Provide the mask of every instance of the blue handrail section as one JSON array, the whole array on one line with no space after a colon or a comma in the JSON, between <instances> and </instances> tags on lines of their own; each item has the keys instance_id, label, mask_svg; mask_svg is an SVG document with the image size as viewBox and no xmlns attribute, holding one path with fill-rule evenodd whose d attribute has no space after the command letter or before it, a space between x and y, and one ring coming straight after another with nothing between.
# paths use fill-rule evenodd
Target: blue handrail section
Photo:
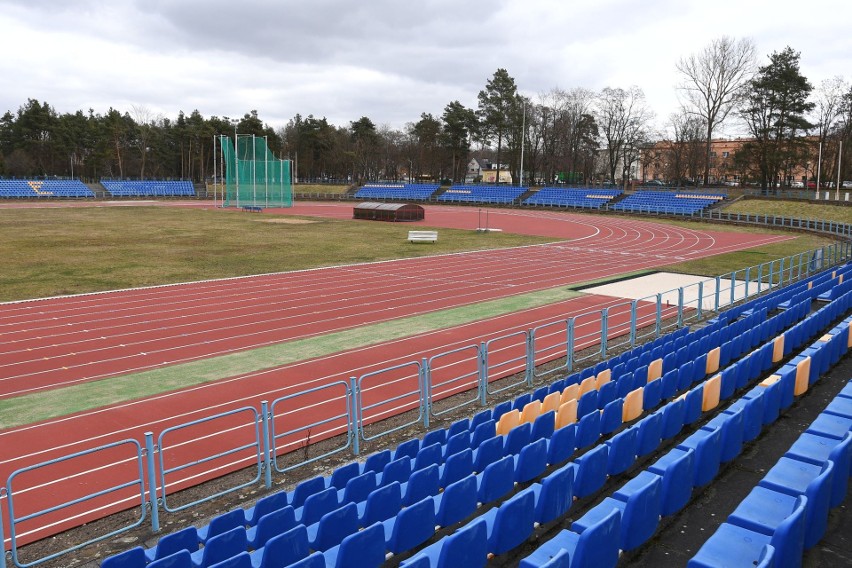
<instances>
[{"instance_id":1,"label":"blue handrail section","mask_svg":"<svg viewBox=\"0 0 852 568\"><path fill-rule=\"evenodd\" d=\"M425 399L423 385L423 366L419 360L389 367L362 375L357 380L356 400L358 401L358 429L363 440L370 441L419 423L425 418ZM387 429L381 429L375 425L371 427L371 434L367 433L366 425L375 423L383 419L416 408L417 412L415 416L401 424ZM379 393L387 387L391 387L394 394L383 396ZM365 393L377 402L364 403Z\"/></svg>"},{"instance_id":2,"label":"blue handrail section","mask_svg":"<svg viewBox=\"0 0 852 568\"><path fill-rule=\"evenodd\" d=\"M567 354L570 348L568 333L568 320L561 320L534 327L529 333L534 363L533 378L536 379L563 373L570 372ZM541 364L565 357L565 362L547 369L538 369Z\"/></svg>"},{"instance_id":3,"label":"blue handrail section","mask_svg":"<svg viewBox=\"0 0 852 568\"><path fill-rule=\"evenodd\" d=\"M146 519L146 500L143 453L141 444L135 439L125 439L36 464L16 470L9 477L6 484L6 492L9 520L12 559L15 566L26 568L54 559L89 545L112 537L141 525ZM84 542L30 562L21 562L17 543L19 532L18 525L106 496L116 496L123 501L129 499L139 502L139 516L131 523L90 539ZM136 477L53 505L18 517L15 511L15 494L13 483L17 478L32 472L42 473L44 469L57 464L102 453L129 450L126 460L136 460ZM121 470L119 468L110 468L110 475L104 478L110 482ZM62 491L54 491L50 495L61 495ZM136 488L138 495L129 490ZM0 537L4 537L1 529ZM88 473L81 470L80 474Z\"/></svg>"},{"instance_id":4,"label":"blue handrail section","mask_svg":"<svg viewBox=\"0 0 852 568\"><path fill-rule=\"evenodd\" d=\"M255 484L261 479L263 464L263 447L260 434L259 413L255 407L246 406L164 429L158 437L160 477L163 509L169 512L177 512ZM208 464L221 467L226 459L235 459L240 463L245 463L249 459L250 452L254 452L253 458L257 466L256 475L250 480L222 490L210 495L175 506L169 505L167 476L181 472L196 468L194 475L210 472L199 467ZM186 446L196 440L189 430L198 425L212 425L216 429L209 437L220 435L225 432L232 433L247 427L253 430L253 439L217 453L203 455L195 459L188 460L166 468L166 455L170 449L175 451L169 454L176 462L187 453ZM188 439L180 440L172 446L167 445L167 437L179 432L188 433ZM227 420L233 417L241 418L244 414L247 419L242 422Z\"/></svg>"},{"instance_id":5,"label":"blue handrail section","mask_svg":"<svg viewBox=\"0 0 852 568\"><path fill-rule=\"evenodd\" d=\"M480 399L480 378L482 374L482 350L480 345L475 344L440 353L431 357L427 361L425 369L428 380L426 381L428 406L431 415L437 417L447 414L457 409L477 403ZM460 396L460 401L439 411L434 410L433 405L436 400L458 393L473 393L470 397Z\"/></svg>"},{"instance_id":6,"label":"blue handrail section","mask_svg":"<svg viewBox=\"0 0 852 568\"><path fill-rule=\"evenodd\" d=\"M485 342L485 347L483 356L485 363L486 393L493 395L500 393L526 383L531 383L530 352L527 346L529 342L529 331L523 330L493 338ZM492 382L504 377L513 375L521 371L525 373L515 381L510 381L499 387L492 387ZM523 345L523 350L518 348Z\"/></svg>"},{"instance_id":7,"label":"blue handrail section","mask_svg":"<svg viewBox=\"0 0 852 568\"><path fill-rule=\"evenodd\" d=\"M331 383L275 399L271 405L273 418L271 422L271 437L273 452L273 462L276 472L283 473L340 452L350 447L354 439L350 385L343 381L336 381ZM313 442L346 433L342 444L332 447L320 455L308 457L307 447ZM282 466L278 461L278 455L305 448L305 458L296 463ZM309 421L298 427L286 429L278 424L301 423L303 415ZM333 410L342 406L342 411Z\"/></svg>"}]
</instances>

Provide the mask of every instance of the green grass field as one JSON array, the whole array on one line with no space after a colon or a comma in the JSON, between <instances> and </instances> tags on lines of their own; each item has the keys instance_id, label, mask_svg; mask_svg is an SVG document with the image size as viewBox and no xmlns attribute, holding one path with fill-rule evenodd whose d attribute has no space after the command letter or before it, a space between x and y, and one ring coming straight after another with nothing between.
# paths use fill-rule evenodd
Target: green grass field
<instances>
[{"instance_id":1,"label":"green grass field","mask_svg":"<svg viewBox=\"0 0 852 568\"><path fill-rule=\"evenodd\" d=\"M435 244L411 244L406 239L408 225L396 223L368 223L329 219L301 219L266 213L259 215L234 211L189 209L162 207L87 207L81 208L0 210L0 254L4 268L0 275L0 301L5 301L246 275L492 248L512 247L550 242L550 238L446 229L440 229L440 240Z\"/></svg>"}]
</instances>

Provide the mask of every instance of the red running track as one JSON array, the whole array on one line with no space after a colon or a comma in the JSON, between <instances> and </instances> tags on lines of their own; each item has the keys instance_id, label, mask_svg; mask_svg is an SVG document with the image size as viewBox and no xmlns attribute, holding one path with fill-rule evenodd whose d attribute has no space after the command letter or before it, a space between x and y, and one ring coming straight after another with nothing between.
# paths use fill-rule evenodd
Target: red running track
<instances>
[{"instance_id":1,"label":"red running track","mask_svg":"<svg viewBox=\"0 0 852 568\"><path fill-rule=\"evenodd\" d=\"M572 240L544 245L365 264L6 304L0 305L0 397L8 397L235 352L483 301L590 280L773 242L786 237L731 233L711 233L620 218L592 217L550 212L489 211L489 226L510 231ZM428 225L461 228L475 228L483 215L471 208L429 207ZM286 212L301 215L349 216L350 205L300 204Z\"/></svg>"},{"instance_id":2,"label":"red running track","mask_svg":"<svg viewBox=\"0 0 852 568\"><path fill-rule=\"evenodd\" d=\"M312 277L330 272L350 278L367 278L392 314L370 309L363 314L368 322L400 317L398 307L417 303L418 313L437 308L418 306L428 300L400 298L416 280L419 288L438 282L444 295L459 288L463 297L447 305L458 305L581 280L741 248L749 238L750 246L778 239L753 235L711 234L620 219L595 218L549 213L491 211L489 226L521 232L575 232L575 241L522 249L521 257L511 256L519 250L486 252L311 271ZM125 438L141 439L146 430L158 434L173 425L293 393L463 347L621 302L610 298L589 296L423 335L224 380L142 400L0 432L0 480L22 467ZM195 316L199 310L208 316L216 298L228 298L246 288L252 289L244 300L250 305L268 300L264 288L281 286L276 280L306 273L293 273L4 305L11 310L37 306L42 309L26 312L46 330L21 341L33 341L62 329L51 324L53 316L81 333L105 320L116 326L121 321L143 313L141 327L149 325L154 333L169 326L175 310L186 309L185 320ZM117 449L102 456L103 464L89 458L77 467L48 468L24 474L14 481L17 517L56 503L60 492L64 498L74 498L122 477L133 466ZM167 456L165 466L204 455L212 444L239 439L240 425L227 422L202 433L189 430L173 436L182 456ZM55 514L40 521L41 529L24 522L19 528L19 545L128 505L128 501L103 501L95 512L70 515ZM450 226L462 226L477 217L477 211L437 207L428 224L438 225L437 217ZM333 411L336 405L317 395L299 400L299 408L287 416L288 427L299 426L298 412ZM404 390L406 377L395 377L385 389L365 388L365 402L388 399ZM330 331L353 326L361 314L337 312L345 322L329 318ZM171 490L201 480L192 469L168 482ZM293 214L311 214L315 209L342 216L343 209L321 205L297 207ZM126 360L108 353L94 364L105 364L109 376L135 368L109 369L113 362ZM332 303L348 296L335 290L332 276L324 286ZM170 303L170 308L154 317L145 313L152 304ZM407 406L404 399L395 408L375 408L372 419ZM298 337L311 314L290 322ZM243 458L216 465L224 472L245 463ZM212 296L208 286L234 286ZM424 269L433 270L436 277L423 284ZM332 309L319 300L313 304L318 312ZM494 349L509 358L513 348ZM478 296L492 289L499 290L495 296ZM95 378L84 374L71 382ZM492 364L499 365L501 355L495 355ZM406 281L408 286L394 286L396 281ZM109 468L111 476L103 476L104 468ZM513 369L507 362L504 375ZM194 294L194 302L182 302ZM50 346L60 342L52 336ZM378 282L368 278L379 274ZM103 302L109 309L97 309Z\"/></svg>"}]
</instances>

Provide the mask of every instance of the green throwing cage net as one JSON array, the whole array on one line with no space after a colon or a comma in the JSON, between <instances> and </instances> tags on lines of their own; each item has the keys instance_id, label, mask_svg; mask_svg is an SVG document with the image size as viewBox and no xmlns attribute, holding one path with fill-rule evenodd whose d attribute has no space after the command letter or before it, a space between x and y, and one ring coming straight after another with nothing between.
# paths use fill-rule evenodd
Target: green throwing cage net
<instances>
[{"instance_id":1,"label":"green throwing cage net","mask_svg":"<svg viewBox=\"0 0 852 568\"><path fill-rule=\"evenodd\" d=\"M291 181L290 162L276 158L269 149L265 138L251 135L237 135L236 152L232 139L227 137L221 137L220 142L224 167L225 191L223 199L223 207L291 207L293 202Z\"/></svg>"}]
</instances>

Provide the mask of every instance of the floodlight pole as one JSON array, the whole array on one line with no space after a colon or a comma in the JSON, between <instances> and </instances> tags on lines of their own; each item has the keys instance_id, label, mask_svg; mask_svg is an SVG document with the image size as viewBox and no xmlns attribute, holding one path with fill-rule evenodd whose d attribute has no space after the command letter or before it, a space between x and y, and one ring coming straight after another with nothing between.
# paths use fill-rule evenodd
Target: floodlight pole
<instances>
[{"instance_id":1,"label":"floodlight pole","mask_svg":"<svg viewBox=\"0 0 852 568\"><path fill-rule=\"evenodd\" d=\"M268 136L264 136L265 144L264 162L265 166L264 178L265 184L265 195L266 207L269 208L269 197L268 192L269 188L268 177L268 161L269 155L268 140Z\"/></svg>"},{"instance_id":2,"label":"floodlight pole","mask_svg":"<svg viewBox=\"0 0 852 568\"><path fill-rule=\"evenodd\" d=\"M256 135L252 134L252 181L253 197L253 201L252 205L255 206L257 205L256 192L256 143L255 136Z\"/></svg>"},{"instance_id":3,"label":"floodlight pole","mask_svg":"<svg viewBox=\"0 0 852 568\"><path fill-rule=\"evenodd\" d=\"M213 173L214 203L214 207L217 201L217 188L216 181L218 173L218 162L216 150L217 148L216 142L217 136L213 134L213 146L214 166Z\"/></svg>"},{"instance_id":4,"label":"floodlight pole","mask_svg":"<svg viewBox=\"0 0 852 568\"><path fill-rule=\"evenodd\" d=\"M524 153L525 131L525 101L523 105L522 118L522 130L521 134L522 138L521 142L520 165L519 187L523 187L524 167ZM499 180L499 163L498 165L498 182Z\"/></svg>"},{"instance_id":5,"label":"floodlight pole","mask_svg":"<svg viewBox=\"0 0 852 568\"><path fill-rule=\"evenodd\" d=\"M836 192L835 196L837 201L839 201L840 177L841 172L842 150L842 140L840 140L839 143L838 159L837 166L837 179Z\"/></svg>"},{"instance_id":6,"label":"floodlight pole","mask_svg":"<svg viewBox=\"0 0 852 568\"><path fill-rule=\"evenodd\" d=\"M240 206L239 176L238 155L238 139L237 126L236 122L234 126L235 138L234 142L235 174L235 181L236 203L236 207L239 208Z\"/></svg>"},{"instance_id":7,"label":"floodlight pole","mask_svg":"<svg viewBox=\"0 0 852 568\"><path fill-rule=\"evenodd\" d=\"M821 167L822 143L820 141L819 145L818 156L818 162L816 180L816 191L817 197L819 194L820 187Z\"/></svg>"}]
</instances>

